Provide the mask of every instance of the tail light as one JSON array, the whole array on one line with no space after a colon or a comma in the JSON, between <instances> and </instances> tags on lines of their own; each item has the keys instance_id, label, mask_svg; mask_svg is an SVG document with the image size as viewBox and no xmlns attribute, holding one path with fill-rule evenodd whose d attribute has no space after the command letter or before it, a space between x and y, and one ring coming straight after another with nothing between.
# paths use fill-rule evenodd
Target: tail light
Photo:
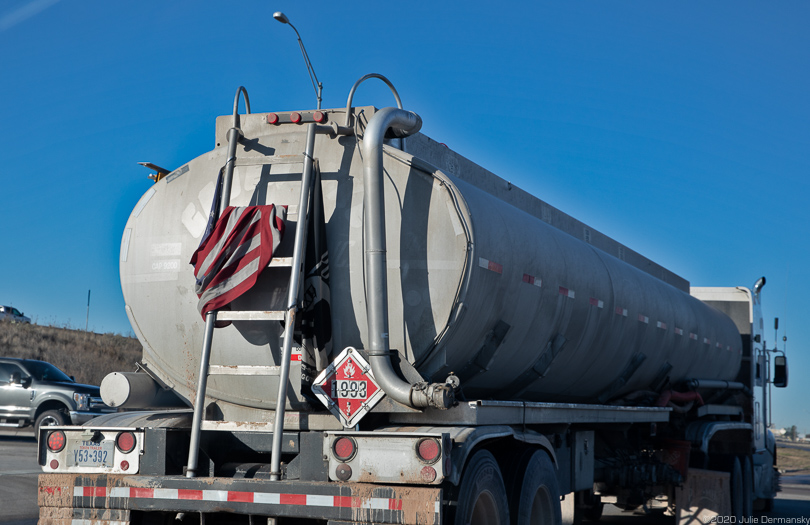
<instances>
[{"instance_id":1,"label":"tail light","mask_svg":"<svg viewBox=\"0 0 810 525\"><path fill-rule=\"evenodd\" d=\"M49 433L47 439L47 445L48 449L52 452L59 452L65 448L66 442L66 437L63 431L59 430L60 431L54 431Z\"/></svg>"},{"instance_id":2,"label":"tail light","mask_svg":"<svg viewBox=\"0 0 810 525\"><path fill-rule=\"evenodd\" d=\"M116 438L116 446L121 452L125 453L129 453L134 449L136 444L136 440L135 435L131 432L120 432Z\"/></svg>"},{"instance_id":3,"label":"tail light","mask_svg":"<svg viewBox=\"0 0 810 525\"><path fill-rule=\"evenodd\" d=\"M419 459L426 463L433 463L437 461L440 455L441 449L439 442L435 439L431 438L424 438L417 442L416 449L416 453Z\"/></svg>"},{"instance_id":4,"label":"tail light","mask_svg":"<svg viewBox=\"0 0 810 525\"><path fill-rule=\"evenodd\" d=\"M345 462L350 460L356 455L356 443L352 438L343 436L337 439L333 443L333 453L338 460Z\"/></svg>"}]
</instances>

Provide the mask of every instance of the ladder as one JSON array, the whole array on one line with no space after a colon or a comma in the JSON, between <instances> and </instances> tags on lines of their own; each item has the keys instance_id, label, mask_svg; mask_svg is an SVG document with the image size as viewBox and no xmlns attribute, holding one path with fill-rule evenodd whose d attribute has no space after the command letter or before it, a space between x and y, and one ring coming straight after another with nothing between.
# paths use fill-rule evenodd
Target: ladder
<instances>
[{"instance_id":1,"label":"ladder","mask_svg":"<svg viewBox=\"0 0 810 525\"><path fill-rule=\"evenodd\" d=\"M280 375L275 415L273 424L270 479L276 481L281 480L281 445L295 323L302 280L302 268L306 251L309 196L312 184L314 167L313 151L317 124L308 124L296 230L292 257L274 258L269 266L287 266L291 268L286 310L268 311L211 311L206 314L204 336L193 415L189 454L186 470L186 477L195 478L198 468L198 457L208 374L229 375ZM213 366L209 363L216 320L227 321L250 321L285 320L285 325L280 368L267 366ZM239 128L238 117L234 118L234 126L228 132L229 150L224 172L221 200L219 209L224 210L230 203L230 191L236 158L236 145L242 133Z\"/></svg>"}]
</instances>

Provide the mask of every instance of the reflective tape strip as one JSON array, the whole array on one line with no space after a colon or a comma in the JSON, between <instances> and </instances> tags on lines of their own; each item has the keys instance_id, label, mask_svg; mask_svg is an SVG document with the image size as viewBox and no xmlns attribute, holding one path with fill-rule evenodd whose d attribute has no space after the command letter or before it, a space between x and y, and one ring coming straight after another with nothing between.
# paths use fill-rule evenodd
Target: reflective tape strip
<instances>
[{"instance_id":1,"label":"reflective tape strip","mask_svg":"<svg viewBox=\"0 0 810 525\"><path fill-rule=\"evenodd\" d=\"M628 315L628 310L624 308L620 307L616 307L615 309L615 313L616 315L620 315L624 317L627 317Z\"/></svg>"},{"instance_id":2,"label":"reflective tape strip","mask_svg":"<svg viewBox=\"0 0 810 525\"><path fill-rule=\"evenodd\" d=\"M641 314L638 314L638 321L648 324L649 323L649 319L648 317Z\"/></svg>"},{"instance_id":3,"label":"reflective tape strip","mask_svg":"<svg viewBox=\"0 0 810 525\"><path fill-rule=\"evenodd\" d=\"M103 520L95 519L91 520L87 519L71 519L71 525L129 525L132 523L128 520L126 521L114 520Z\"/></svg>"},{"instance_id":4,"label":"reflective tape strip","mask_svg":"<svg viewBox=\"0 0 810 525\"><path fill-rule=\"evenodd\" d=\"M677 335L683 335L683 329L676 327L675 326L674 330Z\"/></svg>"},{"instance_id":5,"label":"reflective tape strip","mask_svg":"<svg viewBox=\"0 0 810 525\"><path fill-rule=\"evenodd\" d=\"M722 349L723 345L719 342L717 342L716 345L717 348Z\"/></svg>"},{"instance_id":6,"label":"reflective tape strip","mask_svg":"<svg viewBox=\"0 0 810 525\"><path fill-rule=\"evenodd\" d=\"M690 333L689 335L690 339L697 341L698 339L698 338L697 334L693 333Z\"/></svg>"},{"instance_id":7,"label":"reflective tape strip","mask_svg":"<svg viewBox=\"0 0 810 525\"><path fill-rule=\"evenodd\" d=\"M574 297L575 299L575 293L573 290L569 290L569 289L562 286L559 286L559 291L560 295L563 295L573 299Z\"/></svg>"},{"instance_id":8,"label":"reflective tape strip","mask_svg":"<svg viewBox=\"0 0 810 525\"><path fill-rule=\"evenodd\" d=\"M403 500L394 498L364 498L348 496L338 496L237 491L185 489L123 487L90 487L74 486L73 496L80 497L150 499L171 500L187 500L248 503L282 505L354 508L403 511ZM72 525L86 525L84 520L73 520ZM436 513L440 512L440 502L435 502L434 509ZM109 525L116 525L122 522L108 521Z\"/></svg>"},{"instance_id":9,"label":"reflective tape strip","mask_svg":"<svg viewBox=\"0 0 810 525\"><path fill-rule=\"evenodd\" d=\"M596 307L600 308L600 309L604 307L604 302L595 298L591 297L589 300L589 304Z\"/></svg>"},{"instance_id":10,"label":"reflective tape strip","mask_svg":"<svg viewBox=\"0 0 810 525\"><path fill-rule=\"evenodd\" d=\"M300 350L294 350L292 351L290 360L293 361L301 361L302 359L302 354Z\"/></svg>"},{"instance_id":11,"label":"reflective tape strip","mask_svg":"<svg viewBox=\"0 0 810 525\"><path fill-rule=\"evenodd\" d=\"M665 330L667 329L667 324L660 321L659 320L656 324L657 328Z\"/></svg>"},{"instance_id":12,"label":"reflective tape strip","mask_svg":"<svg viewBox=\"0 0 810 525\"><path fill-rule=\"evenodd\" d=\"M528 274L523 274L523 277L522 282L533 285L539 287L543 286L542 285L542 281L541 279L534 276L532 276Z\"/></svg>"},{"instance_id":13,"label":"reflective tape strip","mask_svg":"<svg viewBox=\"0 0 810 525\"><path fill-rule=\"evenodd\" d=\"M503 274L503 265L499 264L481 257L479 257L479 266L483 268L494 272L499 274Z\"/></svg>"},{"instance_id":14,"label":"reflective tape strip","mask_svg":"<svg viewBox=\"0 0 810 525\"><path fill-rule=\"evenodd\" d=\"M709 343L710 345L710 341L709 339L704 337L703 342L703 343L708 345Z\"/></svg>"}]
</instances>

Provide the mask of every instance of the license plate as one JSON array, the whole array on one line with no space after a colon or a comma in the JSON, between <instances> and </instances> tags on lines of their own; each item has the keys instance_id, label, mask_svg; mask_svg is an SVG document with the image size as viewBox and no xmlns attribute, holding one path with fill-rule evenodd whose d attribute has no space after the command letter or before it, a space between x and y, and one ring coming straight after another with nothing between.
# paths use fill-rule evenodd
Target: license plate
<instances>
[{"instance_id":1,"label":"license plate","mask_svg":"<svg viewBox=\"0 0 810 525\"><path fill-rule=\"evenodd\" d=\"M103 441L99 442L85 441L72 442L72 446L68 449L68 466L93 467L109 467L113 465L113 456L114 446L113 441Z\"/></svg>"}]
</instances>

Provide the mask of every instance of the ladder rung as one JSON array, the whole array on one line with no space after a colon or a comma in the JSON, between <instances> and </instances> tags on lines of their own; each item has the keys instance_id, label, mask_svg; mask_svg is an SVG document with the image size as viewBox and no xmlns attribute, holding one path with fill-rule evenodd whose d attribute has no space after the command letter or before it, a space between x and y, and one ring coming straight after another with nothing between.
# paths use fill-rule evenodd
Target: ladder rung
<instances>
[{"instance_id":1,"label":"ladder rung","mask_svg":"<svg viewBox=\"0 0 810 525\"><path fill-rule=\"evenodd\" d=\"M224 375L247 376L276 376L280 374L280 366L264 366L242 365L227 366L219 365L209 365L209 375Z\"/></svg>"},{"instance_id":2,"label":"ladder rung","mask_svg":"<svg viewBox=\"0 0 810 525\"><path fill-rule=\"evenodd\" d=\"M292 267L293 261L293 257L273 257L267 267Z\"/></svg>"},{"instance_id":3,"label":"ladder rung","mask_svg":"<svg viewBox=\"0 0 810 525\"><path fill-rule=\"evenodd\" d=\"M228 311L226 310L217 312L217 320L226 321L257 321L276 320L280 321L285 319L285 311Z\"/></svg>"}]
</instances>

